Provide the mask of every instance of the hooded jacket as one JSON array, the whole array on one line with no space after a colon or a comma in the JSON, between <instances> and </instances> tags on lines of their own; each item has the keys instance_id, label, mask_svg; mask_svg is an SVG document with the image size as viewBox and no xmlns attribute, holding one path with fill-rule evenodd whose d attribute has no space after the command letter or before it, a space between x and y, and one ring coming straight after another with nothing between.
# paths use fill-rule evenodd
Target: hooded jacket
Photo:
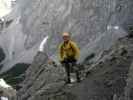
<instances>
[{"instance_id":1,"label":"hooded jacket","mask_svg":"<svg viewBox=\"0 0 133 100\"><path fill-rule=\"evenodd\" d=\"M59 57L60 61L65 61L63 60L68 59L75 58L73 59L78 60L80 53L80 51L76 43L70 40L66 43L64 42L59 45Z\"/></svg>"}]
</instances>

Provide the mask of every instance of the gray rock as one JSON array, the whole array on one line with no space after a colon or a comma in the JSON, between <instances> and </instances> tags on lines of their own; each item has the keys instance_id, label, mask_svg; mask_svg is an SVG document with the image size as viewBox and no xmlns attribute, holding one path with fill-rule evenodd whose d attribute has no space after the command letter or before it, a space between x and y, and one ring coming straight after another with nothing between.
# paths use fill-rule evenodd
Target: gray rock
<instances>
[{"instance_id":1,"label":"gray rock","mask_svg":"<svg viewBox=\"0 0 133 100\"><path fill-rule=\"evenodd\" d=\"M47 95L55 93L59 93L57 92L62 89L63 86L64 88L65 80L65 75L64 68L60 66L56 67L52 65L49 65L47 62L47 56L43 53L39 52L35 58L35 60L33 61L35 61L27 71L26 74L26 78L24 82L23 83L23 89L22 91L21 89L19 94L23 94L23 96L18 100L32 98L36 99L36 95L37 97L43 95ZM35 96L35 98L33 97L30 96ZM34 99L30 99L32 100ZM29 92L26 92L27 91Z\"/></svg>"},{"instance_id":2,"label":"gray rock","mask_svg":"<svg viewBox=\"0 0 133 100\"><path fill-rule=\"evenodd\" d=\"M1 73L5 72L11 68L14 64L19 63L33 63L30 67L26 72L25 77L26 77L22 85L22 89L18 93L18 100L92 100L112 100L118 98L121 100L126 96L131 99L132 89L129 88L133 85L126 85L132 83L131 79L132 75L128 77L128 73L132 63L132 38L125 38L120 40L116 43L117 39L126 35L130 31L129 26L130 28L133 24L131 20L133 20L132 14L133 12L132 8L133 2L132 0L37 0L18 0L18 6L14 9L15 13L13 17L13 22L7 27L3 31L0 35L0 46L4 51L6 57L1 63L3 67L0 72ZM76 41L81 49L81 57L78 63L82 63L86 57L93 53L95 55L93 58L90 65L85 65L85 68L83 72L87 73L85 80L80 84L75 83L74 86L70 87L64 84L65 76L64 68L60 66L56 67L47 63L48 57L52 58L55 62L58 62L57 55L57 47L61 40L61 33L65 31L70 32L74 41ZM38 49L42 41L46 36L50 36L45 46L44 51L45 53L38 52ZM87 59L86 64L90 63ZM114 43L116 46L111 47ZM126 81L128 78L128 82Z\"/></svg>"},{"instance_id":3,"label":"gray rock","mask_svg":"<svg viewBox=\"0 0 133 100\"><path fill-rule=\"evenodd\" d=\"M85 61L84 60L88 54L95 53L97 54L96 58L98 59L102 51L107 49L120 37L125 36L127 29L128 31L128 26L132 25L131 19L132 21L132 0L106 0L102 1L96 0L55 0L38 0L40 1L32 0L28 0L24 1L22 0L17 1L17 6L13 9L13 13L4 19L13 19L12 24L4 30L2 34L0 34L0 46L3 48L6 55L6 59L2 63L4 66L1 71L1 73L6 71L10 69L14 65L17 63L32 63L34 57L38 51L40 44L46 35L50 37L46 46L44 50L48 49L48 55L52 58L58 63L57 56L57 47L61 40L61 32L67 31L72 33L72 37L78 44L81 49L81 57L79 62ZM11 37L13 38L6 38Z\"/></svg>"},{"instance_id":4,"label":"gray rock","mask_svg":"<svg viewBox=\"0 0 133 100\"><path fill-rule=\"evenodd\" d=\"M101 59L98 60L95 65L90 66L86 65L87 66L92 68L88 69L83 69L81 70L85 70L83 74L86 72L86 76L82 82L80 83L73 83L72 86L66 85L64 79L65 81L65 73L63 67L59 66L55 67L52 65L48 65L46 61L44 64L34 67L34 62L27 72L26 78L23 85L23 88L19 91L18 100L132 100L132 80L133 80L132 76L133 50L132 46L133 40L133 38L132 38L125 37L120 39L107 51L109 52L104 53L104 54ZM36 58L43 62L44 55L41 52L40 54L34 58ZM32 72L30 72L30 68L31 69L33 68ZM39 55L42 55L39 59Z\"/></svg>"}]
</instances>

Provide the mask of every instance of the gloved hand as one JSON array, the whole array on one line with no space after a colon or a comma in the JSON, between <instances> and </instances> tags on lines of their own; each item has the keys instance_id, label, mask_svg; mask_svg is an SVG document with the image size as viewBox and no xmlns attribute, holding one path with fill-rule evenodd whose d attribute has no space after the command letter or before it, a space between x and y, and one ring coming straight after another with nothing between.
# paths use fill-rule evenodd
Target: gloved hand
<instances>
[{"instance_id":1,"label":"gloved hand","mask_svg":"<svg viewBox=\"0 0 133 100\"><path fill-rule=\"evenodd\" d=\"M65 64L65 61L60 61L60 63L64 68Z\"/></svg>"},{"instance_id":2,"label":"gloved hand","mask_svg":"<svg viewBox=\"0 0 133 100\"><path fill-rule=\"evenodd\" d=\"M60 64L64 64L64 61L60 61Z\"/></svg>"},{"instance_id":3,"label":"gloved hand","mask_svg":"<svg viewBox=\"0 0 133 100\"><path fill-rule=\"evenodd\" d=\"M68 62L68 59L65 59L59 62L62 64L64 64Z\"/></svg>"}]
</instances>

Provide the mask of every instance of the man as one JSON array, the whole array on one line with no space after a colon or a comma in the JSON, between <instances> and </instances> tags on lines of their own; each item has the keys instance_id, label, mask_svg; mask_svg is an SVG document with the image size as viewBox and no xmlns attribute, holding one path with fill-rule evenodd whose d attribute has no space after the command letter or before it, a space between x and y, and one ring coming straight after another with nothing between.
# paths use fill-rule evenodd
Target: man
<instances>
[{"instance_id":1,"label":"man","mask_svg":"<svg viewBox=\"0 0 133 100\"><path fill-rule=\"evenodd\" d=\"M4 93L1 89L0 94L0 100L8 100L8 98L4 96Z\"/></svg>"},{"instance_id":2,"label":"man","mask_svg":"<svg viewBox=\"0 0 133 100\"><path fill-rule=\"evenodd\" d=\"M70 76L71 71L73 68L76 73L77 82L80 82L79 71L78 73L78 68L74 67L76 66L76 63L79 57L80 53L79 49L75 42L72 41L70 37L69 33L65 32L62 36L64 41L60 44L59 49L59 55L61 64L64 66L67 74L67 79L66 83L71 83Z\"/></svg>"}]
</instances>

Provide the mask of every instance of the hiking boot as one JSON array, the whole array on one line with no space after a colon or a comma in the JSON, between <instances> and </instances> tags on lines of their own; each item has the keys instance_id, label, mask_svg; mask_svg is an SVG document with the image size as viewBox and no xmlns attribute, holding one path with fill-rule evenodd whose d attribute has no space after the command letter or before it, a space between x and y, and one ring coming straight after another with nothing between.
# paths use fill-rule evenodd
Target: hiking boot
<instances>
[{"instance_id":1,"label":"hiking boot","mask_svg":"<svg viewBox=\"0 0 133 100\"><path fill-rule=\"evenodd\" d=\"M67 79L66 84L70 84L71 82L72 81L68 80Z\"/></svg>"},{"instance_id":2,"label":"hiking boot","mask_svg":"<svg viewBox=\"0 0 133 100\"><path fill-rule=\"evenodd\" d=\"M80 83L82 81L79 79L77 79L77 82Z\"/></svg>"}]
</instances>

